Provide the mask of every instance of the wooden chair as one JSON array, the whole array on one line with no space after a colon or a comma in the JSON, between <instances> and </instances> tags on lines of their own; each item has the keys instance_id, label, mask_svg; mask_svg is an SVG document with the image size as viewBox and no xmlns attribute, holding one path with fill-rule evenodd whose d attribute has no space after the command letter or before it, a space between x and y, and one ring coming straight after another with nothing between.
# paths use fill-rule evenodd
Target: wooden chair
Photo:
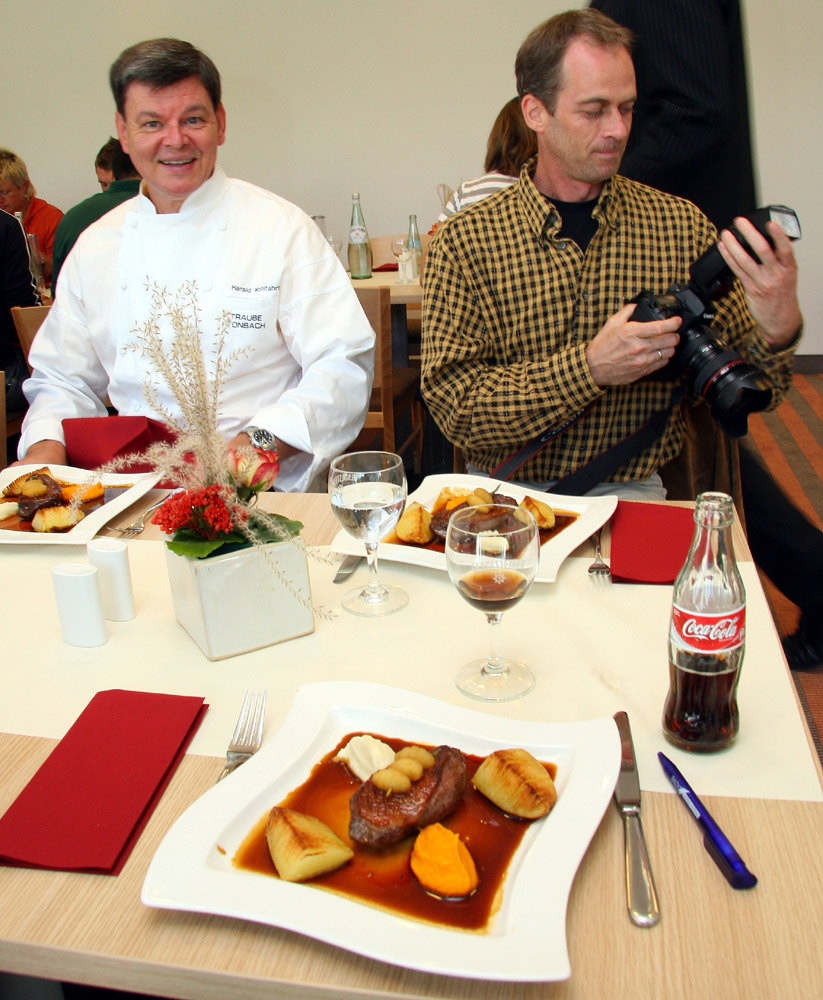
<instances>
[{"instance_id":1,"label":"wooden chair","mask_svg":"<svg viewBox=\"0 0 823 1000\"><path fill-rule=\"evenodd\" d=\"M412 445L414 449L413 461L415 472L419 473L422 465L422 446L425 411L418 397L419 373L417 369L392 366L390 292L386 287L373 288L357 288L356 293L363 309L376 334L375 361L375 375L369 411L360 434L348 451L358 450L367 447L369 440L380 434L383 449L402 455ZM399 418L407 414L411 424L411 431L402 442L398 442L396 431Z\"/></svg>"},{"instance_id":2,"label":"wooden chair","mask_svg":"<svg viewBox=\"0 0 823 1000\"><path fill-rule=\"evenodd\" d=\"M7 447L8 438L20 433L25 412L14 412L7 415L5 407L5 379L4 372L0 369L0 450L0 469L6 468L9 461ZM12 456L13 461L17 456Z\"/></svg>"},{"instance_id":3,"label":"wooden chair","mask_svg":"<svg viewBox=\"0 0 823 1000\"><path fill-rule=\"evenodd\" d=\"M15 326L20 344L27 362L30 348L37 331L47 315L50 308L49 305L23 307L13 306L10 310Z\"/></svg>"}]
</instances>

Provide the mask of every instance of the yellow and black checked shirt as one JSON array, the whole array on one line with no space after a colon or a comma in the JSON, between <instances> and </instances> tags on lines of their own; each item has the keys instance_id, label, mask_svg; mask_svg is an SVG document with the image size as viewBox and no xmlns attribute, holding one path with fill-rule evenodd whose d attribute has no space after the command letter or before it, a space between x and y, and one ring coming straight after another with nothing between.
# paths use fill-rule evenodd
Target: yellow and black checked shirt
<instances>
[{"instance_id":1,"label":"yellow and black checked shirt","mask_svg":"<svg viewBox=\"0 0 823 1000\"><path fill-rule=\"evenodd\" d=\"M425 401L447 438L459 446L471 464L488 471L543 431L563 424L599 397L593 412L564 431L518 471L519 479L541 481L563 478L632 431L671 400L675 383L643 382L601 389L594 383L586 361L586 347L608 318L643 289L662 294L674 282L686 282L691 263L717 239L715 229L693 204L616 175L606 183L593 213L599 227L584 255L573 241L560 238L561 218L531 181L534 160L524 166L519 183L453 216L442 225L430 246L424 275L422 385ZM739 284L719 302L711 330L763 373L763 383L775 389L774 406L790 384L792 348L771 354L748 310ZM661 438L610 478L619 482L646 478L681 451L684 424L678 406Z\"/></svg>"}]
</instances>

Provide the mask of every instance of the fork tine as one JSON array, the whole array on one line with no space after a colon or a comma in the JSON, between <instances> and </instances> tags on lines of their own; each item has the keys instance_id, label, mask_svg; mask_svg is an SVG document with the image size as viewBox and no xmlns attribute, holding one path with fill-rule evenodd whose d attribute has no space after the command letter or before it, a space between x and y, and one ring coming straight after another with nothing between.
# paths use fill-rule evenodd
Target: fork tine
<instances>
[{"instance_id":1,"label":"fork tine","mask_svg":"<svg viewBox=\"0 0 823 1000\"><path fill-rule=\"evenodd\" d=\"M246 727L248 725L250 700L254 694L251 690L247 690L235 728L231 740L232 745L240 741Z\"/></svg>"}]
</instances>

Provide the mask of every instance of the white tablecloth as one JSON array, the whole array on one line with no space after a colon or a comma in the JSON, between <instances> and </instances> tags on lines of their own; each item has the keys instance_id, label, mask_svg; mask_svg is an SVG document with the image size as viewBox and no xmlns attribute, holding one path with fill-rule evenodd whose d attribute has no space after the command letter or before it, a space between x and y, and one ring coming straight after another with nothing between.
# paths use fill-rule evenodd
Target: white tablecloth
<instances>
[{"instance_id":1,"label":"white tablecloth","mask_svg":"<svg viewBox=\"0 0 823 1000\"><path fill-rule=\"evenodd\" d=\"M0 551L3 585L0 730L47 737L61 737L97 690L115 687L205 696L210 708L189 752L223 755L246 688L266 687L269 697L266 727L270 734L284 718L296 689L303 683L334 680L361 680L414 690L480 711L533 720L560 721L596 718L625 708L631 721L643 789L671 792L655 755L661 749L677 762L699 793L820 801L823 797L769 611L752 563L740 566L748 592L747 649L739 691L741 730L736 746L721 754L699 755L677 751L662 738L660 719L668 682L666 643L671 587L618 585L589 578L586 559L567 559L555 584L536 584L521 604L503 617L503 653L529 662L538 678L534 692L518 701L492 706L468 700L455 689L452 676L461 664L486 652L486 620L459 597L445 572L385 562L380 575L406 588L412 598L407 609L380 621L364 620L340 610L339 600L352 584L366 581L365 563L345 585L330 582L337 562L310 561L314 604L333 613L330 620L317 616L314 634L241 656L211 663L174 619L161 542L134 540L128 547L138 616L131 622L107 624L110 639L104 646L82 650L61 642L49 568L60 561L86 561L85 550L71 546L5 546Z\"/></svg>"}]
</instances>

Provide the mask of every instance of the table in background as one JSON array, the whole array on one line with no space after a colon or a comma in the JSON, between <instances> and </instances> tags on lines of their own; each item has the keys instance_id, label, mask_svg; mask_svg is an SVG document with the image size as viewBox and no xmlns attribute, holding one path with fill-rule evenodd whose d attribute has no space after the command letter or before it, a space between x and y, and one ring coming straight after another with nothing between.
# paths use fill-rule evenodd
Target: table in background
<instances>
[{"instance_id":1,"label":"table in background","mask_svg":"<svg viewBox=\"0 0 823 1000\"><path fill-rule=\"evenodd\" d=\"M419 973L376 962L293 933L240 920L145 908L138 898L146 869L164 834L181 812L214 782L223 764L220 758L187 753L120 876L112 877L0 867L0 967L8 971L180 997L295 998L447 998L451 1000L664 997L677 996L687 983L711 984L712 992L728 997L823 996L823 970L818 956L823 897L813 888L823 883L823 861L819 847L823 802L706 796L707 804L761 881L755 890L733 892L704 851L699 832L675 794L644 792L644 822L661 901L662 919L657 927L643 931L631 925L626 912L621 819L610 805L580 867L570 896L567 925L572 974L567 982L526 984L477 981ZM53 748L55 739L0 734L0 811L5 810ZM337 530L326 496L266 496L266 505L305 521L310 544L328 542ZM203 664L201 676L242 674L243 658ZM22 611L31 595L17 595L11 588L5 608L6 622L26 620ZM26 662L14 663L13 675L25 684ZM403 568L385 563L386 571L402 577ZM117 686L117 663L111 663L111 686ZM38 635L32 635L31 656L38 656ZM578 558L572 571L585 573L585 562ZM32 691L32 697L48 698L47 691ZM551 872L546 872L546 891L551 891ZM54 656L54 650L40 649L39 655ZM394 674L385 681L402 685Z\"/></svg>"},{"instance_id":2,"label":"table in background","mask_svg":"<svg viewBox=\"0 0 823 1000\"><path fill-rule=\"evenodd\" d=\"M389 287L391 295L392 336L392 350L393 364L399 367L407 367L409 363L407 328L407 306L411 305L419 307L422 303L422 288L418 279L405 283L398 283L398 271L388 271L384 272L374 272L370 279L352 279L352 285L357 288Z\"/></svg>"}]
</instances>

